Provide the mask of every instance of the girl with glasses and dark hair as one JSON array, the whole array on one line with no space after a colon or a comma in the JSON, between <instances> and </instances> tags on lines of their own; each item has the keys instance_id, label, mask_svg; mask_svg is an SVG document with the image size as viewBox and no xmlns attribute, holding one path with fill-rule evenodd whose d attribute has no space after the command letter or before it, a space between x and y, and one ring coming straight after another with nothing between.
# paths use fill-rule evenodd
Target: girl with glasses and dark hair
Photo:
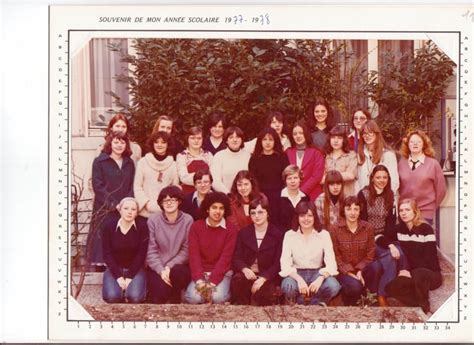
<instances>
[{"instance_id":1,"label":"girl with glasses and dark hair","mask_svg":"<svg viewBox=\"0 0 474 345\"><path fill-rule=\"evenodd\" d=\"M181 208L183 212L187 213L192 216L194 220L199 219L200 213L200 208L201 204L205 197L208 193L213 192L211 188L213 179L208 169L203 169L197 171L193 176L193 180L195 191L187 194L185 197Z\"/></svg>"},{"instance_id":2,"label":"girl with glasses and dark hair","mask_svg":"<svg viewBox=\"0 0 474 345\"><path fill-rule=\"evenodd\" d=\"M352 115L351 123L352 127L352 131L349 133L348 137L350 148L357 152L359 143L361 140L361 134L362 126L369 120L371 120L371 114L367 110L358 108L354 111Z\"/></svg>"},{"instance_id":3,"label":"girl with glasses and dark hair","mask_svg":"<svg viewBox=\"0 0 474 345\"><path fill-rule=\"evenodd\" d=\"M189 231L193 221L191 216L179 210L179 207L183 200L184 196L180 188L176 186L169 186L162 189L159 195L157 202L163 212L152 214L148 220L148 225L150 233L150 238L146 260L148 268L149 292L149 298L152 303L166 303L171 301L179 303L181 298L181 291L186 288L191 279L188 264L188 239Z\"/></svg>"},{"instance_id":4,"label":"girl with glasses and dark hair","mask_svg":"<svg viewBox=\"0 0 474 345\"><path fill-rule=\"evenodd\" d=\"M245 304L268 305L277 304L276 287L279 283L279 261L281 253L282 235L281 231L274 225L269 223L269 203L266 197L262 195L251 201L250 206L250 215L252 220L252 224L240 230L237 238L232 265L234 273L231 283L231 288L232 302L235 304Z\"/></svg>"}]
</instances>

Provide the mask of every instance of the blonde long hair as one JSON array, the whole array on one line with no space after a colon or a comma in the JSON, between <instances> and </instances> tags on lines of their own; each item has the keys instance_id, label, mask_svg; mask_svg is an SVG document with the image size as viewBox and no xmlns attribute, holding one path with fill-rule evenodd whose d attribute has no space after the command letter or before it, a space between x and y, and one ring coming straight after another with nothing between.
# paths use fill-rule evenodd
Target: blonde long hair
<instances>
[{"instance_id":1,"label":"blonde long hair","mask_svg":"<svg viewBox=\"0 0 474 345\"><path fill-rule=\"evenodd\" d=\"M414 213L413 224L414 226L418 226L423 223L425 223L425 221L420 210L416 201L416 200L408 198L406 198L399 201L398 205L399 209L402 204L409 204Z\"/></svg>"}]
</instances>

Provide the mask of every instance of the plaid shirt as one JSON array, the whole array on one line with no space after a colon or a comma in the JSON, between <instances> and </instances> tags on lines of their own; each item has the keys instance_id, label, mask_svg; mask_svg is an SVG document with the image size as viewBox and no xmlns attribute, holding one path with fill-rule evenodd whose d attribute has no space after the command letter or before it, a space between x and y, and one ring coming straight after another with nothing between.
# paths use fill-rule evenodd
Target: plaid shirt
<instances>
[{"instance_id":1,"label":"plaid shirt","mask_svg":"<svg viewBox=\"0 0 474 345\"><path fill-rule=\"evenodd\" d=\"M374 260L375 250L374 231L372 225L365 221L359 220L358 229L353 233L349 230L344 219L341 219L338 224L329 226L339 272L343 274L354 273L365 268L365 266Z\"/></svg>"},{"instance_id":2,"label":"plaid shirt","mask_svg":"<svg viewBox=\"0 0 474 345\"><path fill-rule=\"evenodd\" d=\"M316 199L314 203L316 208L317 213L320 223L326 225L326 223L324 217L324 200L325 194L323 191L323 193L319 195ZM331 201L329 204L329 224L337 224L340 216L339 215L340 209L339 202L334 205Z\"/></svg>"}]
</instances>

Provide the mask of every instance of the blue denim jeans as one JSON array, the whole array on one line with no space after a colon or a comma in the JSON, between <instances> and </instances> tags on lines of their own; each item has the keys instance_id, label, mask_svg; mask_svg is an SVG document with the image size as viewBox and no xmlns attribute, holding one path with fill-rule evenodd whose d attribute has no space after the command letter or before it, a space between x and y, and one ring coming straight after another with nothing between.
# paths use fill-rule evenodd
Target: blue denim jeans
<instances>
[{"instance_id":1,"label":"blue denim jeans","mask_svg":"<svg viewBox=\"0 0 474 345\"><path fill-rule=\"evenodd\" d=\"M319 302L327 303L340 292L341 286L335 277L330 276L324 280L317 293L311 296L310 303L312 306L321 303ZM295 300L299 304L304 304L304 297L299 292L298 284L296 280L288 276L289 277L284 278L281 284L282 291L285 295L286 300ZM297 269L297 273L301 276L308 286L320 276L319 269Z\"/></svg>"},{"instance_id":2,"label":"blue denim jeans","mask_svg":"<svg viewBox=\"0 0 474 345\"><path fill-rule=\"evenodd\" d=\"M140 303L144 301L146 297L146 293L147 279L145 270L143 268L139 270L130 283L125 291L123 291L108 268L107 268L103 276L103 282L102 295L104 300L108 303L122 303L126 302L133 303ZM124 269L125 274L128 269Z\"/></svg>"},{"instance_id":3,"label":"blue denim jeans","mask_svg":"<svg viewBox=\"0 0 474 345\"><path fill-rule=\"evenodd\" d=\"M365 286L357 279L347 274L339 274L337 278L342 286L341 293L342 298L345 305L356 305L361 296L366 294L366 289L373 293L377 293L379 283L383 268L379 261L373 261L366 266L362 272L363 277L365 282Z\"/></svg>"},{"instance_id":4,"label":"blue denim jeans","mask_svg":"<svg viewBox=\"0 0 474 345\"><path fill-rule=\"evenodd\" d=\"M406 269L408 268L408 264L405 256L401 248L398 243L394 243L400 253L400 258L397 260L393 258L388 248L383 248L376 244L375 260L379 262L382 267L382 271L378 285L377 292L378 296L387 296L385 289L388 283L395 279L399 270Z\"/></svg>"},{"instance_id":5,"label":"blue denim jeans","mask_svg":"<svg viewBox=\"0 0 474 345\"><path fill-rule=\"evenodd\" d=\"M230 291L230 285L233 272L229 270L224 276L223 280L218 284L212 294L212 302L215 304L220 304L229 301L231 296ZM196 283L193 281L191 281L187 288L184 296L186 303L193 304L200 304L205 303L204 299L198 292L195 287Z\"/></svg>"}]
</instances>

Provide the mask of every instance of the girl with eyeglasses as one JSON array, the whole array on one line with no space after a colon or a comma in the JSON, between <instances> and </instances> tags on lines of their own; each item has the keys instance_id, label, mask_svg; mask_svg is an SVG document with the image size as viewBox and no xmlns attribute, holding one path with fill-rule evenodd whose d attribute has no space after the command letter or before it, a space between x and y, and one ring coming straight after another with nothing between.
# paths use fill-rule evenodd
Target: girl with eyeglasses
<instances>
[{"instance_id":1,"label":"girl with eyeglasses","mask_svg":"<svg viewBox=\"0 0 474 345\"><path fill-rule=\"evenodd\" d=\"M348 136L349 144L350 148L357 152L359 143L362 139L361 134L362 126L367 123L368 120L371 120L371 114L367 110L363 109L356 109L353 113L351 122L352 126L352 130Z\"/></svg>"},{"instance_id":2,"label":"girl with eyeglasses","mask_svg":"<svg viewBox=\"0 0 474 345\"><path fill-rule=\"evenodd\" d=\"M399 185L398 164L396 154L385 141L379 127L375 121L369 120L362 128L362 140L359 144L358 149L358 164L357 181L355 187L355 192L356 194L363 188L369 184L370 180L370 176L374 167L379 164L386 166L389 172L391 179L391 188L394 194L395 198L397 198Z\"/></svg>"},{"instance_id":3,"label":"girl with eyeglasses","mask_svg":"<svg viewBox=\"0 0 474 345\"><path fill-rule=\"evenodd\" d=\"M181 298L181 291L186 288L190 281L190 271L188 265L188 239L189 231L193 221L191 216L179 210L179 206L183 200L183 193L179 187L175 186L169 186L160 191L157 202L163 212L153 214L149 217L148 222L150 237L146 260L148 268L149 292L150 302L159 304L171 302L179 303Z\"/></svg>"},{"instance_id":4,"label":"girl with eyeglasses","mask_svg":"<svg viewBox=\"0 0 474 345\"><path fill-rule=\"evenodd\" d=\"M203 141L202 130L200 127L191 127L187 133L186 137L188 146L185 150L179 153L176 157L177 168L179 177L184 193L194 192L195 190L193 182L193 177L195 172L202 169L209 169L212 162L213 156L210 152L206 151L202 148Z\"/></svg>"},{"instance_id":5,"label":"girl with eyeglasses","mask_svg":"<svg viewBox=\"0 0 474 345\"><path fill-rule=\"evenodd\" d=\"M432 226L437 208L439 207L446 194L446 182L440 164L434 157L435 153L430 139L422 130L416 130L409 133L402 143L400 151L402 158L398 165L398 172L400 176L400 199L410 198L416 200L424 218Z\"/></svg>"},{"instance_id":6,"label":"girl with eyeglasses","mask_svg":"<svg viewBox=\"0 0 474 345\"><path fill-rule=\"evenodd\" d=\"M250 206L250 215L252 220L252 224L240 230L237 239L232 264L234 272L231 283L232 304L242 304L247 305L252 303L258 305L270 305L278 303L278 299L275 293L279 282L279 259L281 254L282 234L276 226L269 223L269 218L270 212L269 203L266 197L263 195L251 201Z\"/></svg>"}]
</instances>

